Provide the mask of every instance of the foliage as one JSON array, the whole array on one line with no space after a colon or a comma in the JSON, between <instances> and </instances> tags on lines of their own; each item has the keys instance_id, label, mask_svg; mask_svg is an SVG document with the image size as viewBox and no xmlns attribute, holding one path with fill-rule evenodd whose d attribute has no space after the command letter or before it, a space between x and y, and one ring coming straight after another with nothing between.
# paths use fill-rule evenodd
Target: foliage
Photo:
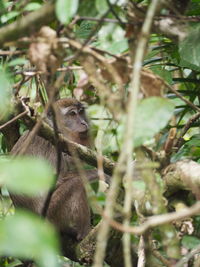
<instances>
[{"instance_id":1,"label":"foliage","mask_svg":"<svg viewBox=\"0 0 200 267\"><path fill-rule=\"evenodd\" d=\"M22 157L24 158L12 159L3 159L0 163L1 174L0 175L0 180L1 184L6 186L10 191L16 193L20 193L32 196L37 195L38 191L42 193L47 191L51 187L53 183L53 171L50 167L48 163L47 163L42 159L30 158ZM27 181L27 176L31 184L31 188Z\"/></svg>"},{"instance_id":2,"label":"foliage","mask_svg":"<svg viewBox=\"0 0 200 267\"><path fill-rule=\"evenodd\" d=\"M28 116L37 118L44 115L49 83L54 89L59 81L59 96L64 97L73 96L86 103L91 123L91 133L99 156L103 155L108 156L110 160L117 162L123 152L124 137L127 115L127 107L130 100L130 91L132 87L132 67L137 47L137 41L140 37L140 27L151 1L126 1L115 1L87 0L83 1L55 0L55 11L48 25L53 31L53 35L42 35L36 31L26 30L21 39L10 42L5 40L0 51L0 124L3 125L21 113L16 102L22 97L27 99L30 108ZM155 23L149 38L141 74L141 86L136 112L130 111L135 120L134 134L133 138L135 149L132 157L142 162L143 174L149 176L143 181L134 181L133 190L142 192L144 196L138 206L142 211L133 211L131 225L140 225L140 212L144 216L161 214L176 208L173 204L174 198L186 202L180 191L175 195L171 195L164 205L165 209L160 208L163 197L163 189L159 180L168 164L184 159L192 159L200 163L199 128L199 117L194 122L191 117L200 111L199 83L200 75L200 28L198 18L191 19L191 15L200 16L199 1L192 0L186 5L184 19L177 8L180 1L173 1L178 5L171 8L166 5L162 6L157 20L176 18L177 27L185 21L184 25L180 27L181 36L170 35L168 31L161 31ZM54 172L48 163L39 158L21 157L14 159L7 154L10 140L4 130L0 128L0 174L1 194L0 217L0 266L5 267L17 266L22 259L34 260L41 267L49 266L53 267L60 266L61 261L69 263L68 259L59 259L57 255L60 254L57 234L51 225L43 219L26 211L14 210L9 198L8 191L31 196L48 191L54 183ZM0 0L0 30L26 16L32 16L32 12L38 12L47 2L39 0L19 1L7 0ZM195 228L191 236L186 230L181 237L181 247L186 250L185 254L199 246L198 225L194 224ZM155 249L170 261L170 257L166 253L162 232L169 230L155 228L151 237L158 244ZM106 194L96 190L96 200L101 207L106 206ZM196 193L192 189L187 195L187 204L195 202L199 195L199 188ZM18 121L20 135L28 127L22 116ZM94 214L95 225L102 219L98 214ZM133 247L138 246L138 238L133 236ZM133 15L134 5L137 5L139 14ZM158 162L159 168L154 168L154 161ZM155 183L147 179L155 176ZM92 67L88 63L91 57L93 61ZM177 227L176 232L182 234L181 229ZM158 205L156 196L161 195ZM123 210L119 203L119 211ZM151 191L149 185L154 186ZM39 40L33 39L39 36ZM149 173L145 174L147 168Z\"/></svg>"},{"instance_id":3,"label":"foliage","mask_svg":"<svg viewBox=\"0 0 200 267\"><path fill-rule=\"evenodd\" d=\"M51 225L46 222L45 223L39 218L27 212L23 212L17 211L14 216L8 216L5 220L1 221L0 225L1 229L1 242L0 247L1 255L12 255L21 258L26 258L30 257L36 261L39 266L49 266L53 267L58 266L56 255L58 252L58 244L56 240L56 236L53 230Z\"/></svg>"}]
</instances>

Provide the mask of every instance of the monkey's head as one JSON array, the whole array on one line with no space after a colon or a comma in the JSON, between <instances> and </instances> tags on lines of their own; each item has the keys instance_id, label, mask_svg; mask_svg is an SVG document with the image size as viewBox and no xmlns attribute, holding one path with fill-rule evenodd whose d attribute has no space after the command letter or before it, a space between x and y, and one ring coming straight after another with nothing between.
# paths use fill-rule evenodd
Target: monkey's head
<instances>
[{"instance_id":1,"label":"monkey's head","mask_svg":"<svg viewBox=\"0 0 200 267\"><path fill-rule=\"evenodd\" d=\"M55 104L56 118L59 131L65 136L72 141L76 142L83 145L89 146L89 125L88 120L86 116L84 107L82 103L73 98L65 98L58 100Z\"/></svg>"}]
</instances>

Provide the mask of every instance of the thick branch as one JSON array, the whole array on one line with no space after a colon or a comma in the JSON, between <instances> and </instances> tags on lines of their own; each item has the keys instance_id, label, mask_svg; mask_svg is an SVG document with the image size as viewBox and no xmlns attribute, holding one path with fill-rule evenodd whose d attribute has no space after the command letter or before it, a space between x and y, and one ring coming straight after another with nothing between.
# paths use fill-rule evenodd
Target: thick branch
<instances>
[{"instance_id":1,"label":"thick branch","mask_svg":"<svg viewBox=\"0 0 200 267\"><path fill-rule=\"evenodd\" d=\"M62 151L68 154L75 154L77 153L81 160L93 166L97 167L97 156L95 152L94 152L90 149L86 147L76 143L69 140L61 134L58 135L59 139L60 146L62 149ZM38 135L46 139L52 143L54 146L56 143L55 136L53 131L51 127L50 127L44 122L43 121L39 130ZM111 175L113 171L115 164L107 158L103 156L103 164L104 172L109 175ZM32 118L28 116L24 117L24 122L29 128L33 127L36 121Z\"/></svg>"},{"instance_id":2,"label":"thick branch","mask_svg":"<svg viewBox=\"0 0 200 267\"><path fill-rule=\"evenodd\" d=\"M164 177L163 177L165 182L166 190L165 189L167 195L170 195L175 192L181 189L182 190L192 190L193 194L199 195L200 193L200 164L191 160L182 160L170 165L166 168L164 173Z\"/></svg>"},{"instance_id":3,"label":"thick branch","mask_svg":"<svg viewBox=\"0 0 200 267\"><path fill-rule=\"evenodd\" d=\"M132 233L138 235L144 234L145 232L151 228L162 225L171 223L171 222L180 220L184 219L188 217L191 217L195 215L198 215L200 211L200 203L199 201L192 206L188 208L185 208L175 212L167 213L159 215L152 216L147 218L147 220L142 224L138 226L124 226L121 224L115 221L108 218L106 218L113 227L123 232L127 232Z\"/></svg>"},{"instance_id":4,"label":"thick branch","mask_svg":"<svg viewBox=\"0 0 200 267\"><path fill-rule=\"evenodd\" d=\"M96 249L96 239L99 228L102 222L101 222L91 230L89 234L79 243L71 239L67 236L63 235L61 239L62 248L63 252L63 255L73 260L74 261L80 262L82 264L87 264L91 265L93 261L95 249ZM109 233L108 244L106 249L106 253L105 260L110 266L123 266L123 258L122 245L121 241L122 233L115 229L111 229ZM137 266L137 255L133 250L131 255L132 259L132 265L133 267Z\"/></svg>"},{"instance_id":5,"label":"thick branch","mask_svg":"<svg viewBox=\"0 0 200 267\"><path fill-rule=\"evenodd\" d=\"M166 173L164 177L166 184L166 186L170 191L174 186L176 190L180 189L188 189L188 182L191 183L191 182L198 186L200 185L200 165L194 161L188 160L184 160L171 165L167 168ZM109 224L120 231L124 232L128 232L136 234L142 234L150 228L154 227L171 222L174 220L182 219L189 216L193 216L199 213L200 206L198 202L191 207L177 212L149 217L146 222L139 226L131 227L125 227L121 224L117 222L112 220L108 217L104 218L109 221ZM99 223L89 234L82 242L76 245L76 249L72 246L74 255L69 249L69 244L67 238L63 239L64 245L64 253L66 256L73 255L73 259L80 262L89 263L92 261L92 257L94 253L96 241L96 235L100 225ZM120 235L116 230L112 229L109 236L108 245L106 252L106 260L108 263L113 260L113 253L111 258L109 258L110 253L109 249L113 247L111 245L115 244L116 240L119 247ZM133 262L137 260L137 256L132 256Z\"/></svg>"},{"instance_id":6,"label":"thick branch","mask_svg":"<svg viewBox=\"0 0 200 267\"><path fill-rule=\"evenodd\" d=\"M176 43L181 41L185 38L186 38L189 33L188 29L188 25L187 21L188 17L178 16L172 16L168 15L170 16L159 16L155 17L152 27L152 32L154 32L165 35L166 36L176 42ZM136 24L136 23L140 23L144 20L144 16L146 12L145 8L136 4L133 4L128 7L129 22ZM163 1L163 5L165 1Z\"/></svg>"},{"instance_id":7,"label":"thick branch","mask_svg":"<svg viewBox=\"0 0 200 267\"><path fill-rule=\"evenodd\" d=\"M14 41L18 39L19 38L29 35L37 31L42 26L51 22L55 19L55 8L54 4L50 3L47 3L42 7L38 10L31 13L25 16L10 24L5 26L0 29L0 45L2 45L6 42Z\"/></svg>"},{"instance_id":8,"label":"thick branch","mask_svg":"<svg viewBox=\"0 0 200 267\"><path fill-rule=\"evenodd\" d=\"M180 20L174 19L175 18L171 18L167 17L169 18L163 18L154 22L153 30L158 33L163 34L168 37L175 41L175 42L179 42L186 38L189 32L188 31L188 27L186 23L184 23Z\"/></svg>"}]
</instances>

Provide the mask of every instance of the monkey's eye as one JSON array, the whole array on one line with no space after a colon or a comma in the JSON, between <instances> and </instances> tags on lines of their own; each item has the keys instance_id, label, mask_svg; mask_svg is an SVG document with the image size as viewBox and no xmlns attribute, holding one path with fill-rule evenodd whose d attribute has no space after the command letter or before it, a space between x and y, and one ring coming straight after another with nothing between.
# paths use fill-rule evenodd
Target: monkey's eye
<instances>
[{"instance_id":1,"label":"monkey's eye","mask_svg":"<svg viewBox=\"0 0 200 267\"><path fill-rule=\"evenodd\" d=\"M84 114L84 109L80 109L79 112L80 115Z\"/></svg>"},{"instance_id":2,"label":"monkey's eye","mask_svg":"<svg viewBox=\"0 0 200 267\"><path fill-rule=\"evenodd\" d=\"M70 111L69 114L71 116L75 116L76 114L76 112L74 111Z\"/></svg>"}]
</instances>

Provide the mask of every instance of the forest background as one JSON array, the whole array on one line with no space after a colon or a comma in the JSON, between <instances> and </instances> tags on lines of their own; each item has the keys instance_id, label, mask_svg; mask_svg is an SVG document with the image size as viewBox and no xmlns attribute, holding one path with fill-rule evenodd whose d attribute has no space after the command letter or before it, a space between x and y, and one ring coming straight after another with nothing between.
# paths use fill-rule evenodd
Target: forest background
<instances>
[{"instance_id":1,"label":"forest background","mask_svg":"<svg viewBox=\"0 0 200 267\"><path fill-rule=\"evenodd\" d=\"M0 175L1 192L0 207L0 267L20 266L22 259L32 259L40 266L56 267L64 264L67 266L92 265L96 267L105 265L118 266L117 258L123 254L122 266L200 266L200 164L200 136L199 129L200 107L200 4L198 0L153 1L94 0L74 0L38 1L28 0L10 1L0 0ZM91 134L94 140L94 148L91 150L66 140L66 146L73 148L88 168L97 167L100 178L99 184L92 184L91 207L98 206L97 210L93 209L94 217L93 223L94 228L86 238L77 244L70 245L67 249L73 252L73 260L60 256L59 243L55 229L41 218L26 211L14 210L8 191L33 196L39 191L49 189L53 178L53 172L46 163L40 160L27 157L13 158L8 153L22 134L28 129L32 130L33 135L38 134L55 143L54 129L46 130L44 120L49 106L56 97L73 97L85 103L91 123ZM109 187L105 186L104 173L112 176ZM116 248L122 245L123 253L119 253Z\"/></svg>"}]
</instances>

